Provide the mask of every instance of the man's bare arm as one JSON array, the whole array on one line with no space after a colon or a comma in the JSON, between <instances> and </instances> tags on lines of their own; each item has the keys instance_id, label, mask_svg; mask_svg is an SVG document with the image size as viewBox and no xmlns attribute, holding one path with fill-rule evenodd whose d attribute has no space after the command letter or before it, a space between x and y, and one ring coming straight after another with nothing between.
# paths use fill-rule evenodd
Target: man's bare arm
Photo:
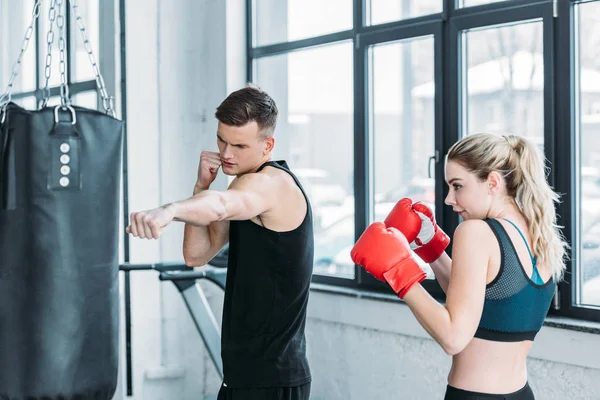
<instances>
[{"instance_id":1,"label":"man's bare arm","mask_svg":"<svg viewBox=\"0 0 600 400\"><path fill-rule=\"evenodd\" d=\"M247 220L260 215L272 209L276 201L276 197L271 194L279 192L276 187L276 179L262 173L253 173L241 177L233 181L229 189L225 191L204 190L185 200L172 203L150 210L132 213L130 217L130 224L125 230L135 237L146 239L158 239L161 235L163 229L173 221L179 221L201 229L195 230L187 228L186 244L184 250L186 259L190 264L201 265L207 262L221 249L228 234L227 228L229 220Z\"/></svg>"},{"instance_id":2,"label":"man's bare arm","mask_svg":"<svg viewBox=\"0 0 600 400\"><path fill-rule=\"evenodd\" d=\"M262 173L255 173L242 176L234 181L226 191L220 191L206 190L188 199L170 204L166 206L171 208L175 220L196 226L207 226L216 221L239 220L248 220L269 211L274 205L276 196L271 195L277 192L274 178Z\"/></svg>"},{"instance_id":3,"label":"man's bare arm","mask_svg":"<svg viewBox=\"0 0 600 400\"><path fill-rule=\"evenodd\" d=\"M222 248L227 243L229 231L229 221L250 219L261 214L271 208L273 196L268 195L274 188L272 178L262 174L250 174L234 180L227 191L223 192L204 190L195 190L194 198L176 203L175 220L186 222L184 237L184 257L187 265L194 266L203 265L209 262Z\"/></svg>"},{"instance_id":4,"label":"man's bare arm","mask_svg":"<svg viewBox=\"0 0 600 400\"><path fill-rule=\"evenodd\" d=\"M183 254L186 265L193 267L202 266L208 263L223 247L228 242L229 226L229 221L217 221L205 226L196 226L186 223L184 229ZM204 190L196 186L194 189L194 197L204 191Z\"/></svg>"}]
</instances>

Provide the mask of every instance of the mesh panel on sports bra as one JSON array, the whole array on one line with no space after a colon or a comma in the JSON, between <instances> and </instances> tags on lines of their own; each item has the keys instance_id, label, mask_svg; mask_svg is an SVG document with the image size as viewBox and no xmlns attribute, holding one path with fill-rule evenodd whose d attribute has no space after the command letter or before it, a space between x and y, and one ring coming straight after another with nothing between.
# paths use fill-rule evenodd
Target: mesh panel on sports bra
<instances>
[{"instance_id":1,"label":"mesh panel on sports bra","mask_svg":"<svg viewBox=\"0 0 600 400\"><path fill-rule=\"evenodd\" d=\"M536 332L540 329L553 297L555 285L550 282L540 285L534 284L527 276L522 266L515 249L506 231L499 221L491 219L486 220L498 240L501 253L501 265L497 276L486 288L484 307L478 330L475 337L500 341L509 341L532 340Z\"/></svg>"},{"instance_id":2,"label":"mesh panel on sports bra","mask_svg":"<svg viewBox=\"0 0 600 400\"><path fill-rule=\"evenodd\" d=\"M524 278L522 271L519 270L520 266L520 262L515 251L511 251L507 248L512 246L504 240L499 240L502 262L498 275L495 279L486 289L486 298L492 300L497 300L511 297L522 290L528 283ZM500 237L499 239L505 239Z\"/></svg>"}]
</instances>

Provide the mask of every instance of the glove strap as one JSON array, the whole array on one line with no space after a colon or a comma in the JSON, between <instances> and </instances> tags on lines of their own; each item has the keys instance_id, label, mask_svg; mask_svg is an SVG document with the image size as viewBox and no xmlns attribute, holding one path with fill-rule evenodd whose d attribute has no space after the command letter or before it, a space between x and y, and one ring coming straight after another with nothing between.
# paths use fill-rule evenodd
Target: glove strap
<instances>
[{"instance_id":1,"label":"glove strap","mask_svg":"<svg viewBox=\"0 0 600 400\"><path fill-rule=\"evenodd\" d=\"M427 263L433 262L437 260L447 248L450 242L449 236L438 227L437 231L431 241L424 245L413 250L421 259Z\"/></svg>"},{"instance_id":2,"label":"glove strap","mask_svg":"<svg viewBox=\"0 0 600 400\"><path fill-rule=\"evenodd\" d=\"M415 276L415 277L414 281L409 282L405 288L398 293L399 298L402 300L409 291L415 284L420 283L426 278L426 274L424 272L422 276Z\"/></svg>"},{"instance_id":3,"label":"glove strap","mask_svg":"<svg viewBox=\"0 0 600 400\"><path fill-rule=\"evenodd\" d=\"M384 273L383 275L386 281L393 291L402 298L415 283L421 282L425 279L426 275L424 272L412 258L407 258L398 264L393 268Z\"/></svg>"}]
</instances>

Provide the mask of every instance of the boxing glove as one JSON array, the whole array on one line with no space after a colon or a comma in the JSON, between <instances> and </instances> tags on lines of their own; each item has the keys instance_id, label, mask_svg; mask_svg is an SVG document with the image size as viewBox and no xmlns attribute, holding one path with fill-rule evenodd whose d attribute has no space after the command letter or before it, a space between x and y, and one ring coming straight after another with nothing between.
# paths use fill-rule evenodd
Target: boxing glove
<instances>
[{"instance_id":1,"label":"boxing glove","mask_svg":"<svg viewBox=\"0 0 600 400\"><path fill-rule=\"evenodd\" d=\"M414 284L422 282L426 276L412 257L409 243L402 233L393 227L386 227L385 223L375 222L368 227L351 250L351 257L354 262L362 267L376 278L387 283L401 299Z\"/></svg>"},{"instance_id":2,"label":"boxing glove","mask_svg":"<svg viewBox=\"0 0 600 400\"><path fill-rule=\"evenodd\" d=\"M416 254L427 263L435 262L443 253L450 243L450 238L436 223L432 210L424 204L418 202L412 205L412 210L419 218L421 222L421 228L413 243L411 241L411 247Z\"/></svg>"},{"instance_id":3,"label":"boxing glove","mask_svg":"<svg viewBox=\"0 0 600 400\"><path fill-rule=\"evenodd\" d=\"M385 225L388 227L393 227L397 229L402 233L409 243L412 243L417 237L421 229L422 221L418 214L412 209L413 203L410 198L403 198L397 202L384 221Z\"/></svg>"}]
</instances>

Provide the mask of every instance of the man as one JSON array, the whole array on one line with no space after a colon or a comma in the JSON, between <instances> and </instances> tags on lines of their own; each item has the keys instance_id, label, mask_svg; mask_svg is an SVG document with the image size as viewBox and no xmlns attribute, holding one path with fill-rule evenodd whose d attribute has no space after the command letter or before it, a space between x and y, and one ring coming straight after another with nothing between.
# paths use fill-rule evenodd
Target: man
<instances>
[{"instance_id":1,"label":"man","mask_svg":"<svg viewBox=\"0 0 600 400\"><path fill-rule=\"evenodd\" d=\"M309 399L311 374L306 356L305 329L306 310L313 264L314 241L310 203L297 178L290 171L285 161L271 161L271 155L275 141L273 137L278 114L276 104L268 94L254 86L248 86L229 95L217 109L218 128L217 133L218 153L206 152L202 153L193 197L152 210L131 214L131 223L127 231L138 238L159 238L162 229L172 221L185 222L183 253L187 266L201 266L207 264L229 240L229 255L222 328L222 352L224 379L218 400L289 399ZM226 191L209 190L220 167L226 175L236 176Z\"/></svg>"}]
</instances>

